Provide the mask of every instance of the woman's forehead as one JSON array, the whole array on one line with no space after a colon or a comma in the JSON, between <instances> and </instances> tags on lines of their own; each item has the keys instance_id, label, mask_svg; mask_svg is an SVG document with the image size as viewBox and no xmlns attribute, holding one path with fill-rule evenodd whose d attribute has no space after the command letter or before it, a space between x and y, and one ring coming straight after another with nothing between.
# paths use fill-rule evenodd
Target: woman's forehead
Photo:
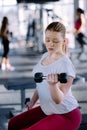
<instances>
[{"instance_id":1,"label":"woman's forehead","mask_svg":"<svg viewBox=\"0 0 87 130\"><path fill-rule=\"evenodd\" d=\"M46 33L46 37L53 37L57 38L58 37L62 37L61 32L51 31L47 30L49 31L46 31L45 35Z\"/></svg>"}]
</instances>

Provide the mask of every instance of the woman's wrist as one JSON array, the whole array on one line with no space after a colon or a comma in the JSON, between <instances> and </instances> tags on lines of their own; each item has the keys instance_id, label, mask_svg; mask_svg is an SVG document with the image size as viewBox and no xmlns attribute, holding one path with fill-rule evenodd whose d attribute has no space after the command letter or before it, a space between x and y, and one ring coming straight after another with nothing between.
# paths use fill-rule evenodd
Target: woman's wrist
<instances>
[{"instance_id":1,"label":"woman's wrist","mask_svg":"<svg viewBox=\"0 0 87 130\"><path fill-rule=\"evenodd\" d=\"M52 87L57 87L58 82L54 83L49 83L49 86Z\"/></svg>"}]
</instances>

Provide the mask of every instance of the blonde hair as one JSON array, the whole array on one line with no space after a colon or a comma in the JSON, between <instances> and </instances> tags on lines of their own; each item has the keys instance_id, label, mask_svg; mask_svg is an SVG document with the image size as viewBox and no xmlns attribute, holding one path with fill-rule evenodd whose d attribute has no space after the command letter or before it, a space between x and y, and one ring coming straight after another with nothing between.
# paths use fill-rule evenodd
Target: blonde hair
<instances>
[{"instance_id":1,"label":"blonde hair","mask_svg":"<svg viewBox=\"0 0 87 130\"><path fill-rule=\"evenodd\" d=\"M51 23L47 26L47 27L45 31L49 30L52 31L61 32L62 35L64 39L65 37L66 29L64 25L62 23L58 22L53 22Z\"/></svg>"},{"instance_id":2,"label":"blonde hair","mask_svg":"<svg viewBox=\"0 0 87 130\"><path fill-rule=\"evenodd\" d=\"M62 49L65 54L67 54L68 48L66 44L67 43L63 44Z\"/></svg>"},{"instance_id":3,"label":"blonde hair","mask_svg":"<svg viewBox=\"0 0 87 130\"><path fill-rule=\"evenodd\" d=\"M50 30L51 31L60 32L63 38L65 38L66 30L65 26L61 23L59 22L53 22L51 23L47 26L47 27L45 31ZM68 52L67 51L67 47L66 42L63 46L63 48L62 48L64 53Z\"/></svg>"}]
</instances>

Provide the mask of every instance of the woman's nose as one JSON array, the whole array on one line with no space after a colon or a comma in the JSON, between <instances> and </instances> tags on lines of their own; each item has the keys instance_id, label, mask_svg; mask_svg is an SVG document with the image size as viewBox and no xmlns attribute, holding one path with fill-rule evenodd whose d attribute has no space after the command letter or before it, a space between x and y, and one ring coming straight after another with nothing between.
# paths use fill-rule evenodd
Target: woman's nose
<instances>
[{"instance_id":1,"label":"woman's nose","mask_svg":"<svg viewBox=\"0 0 87 130\"><path fill-rule=\"evenodd\" d=\"M55 44L52 42L50 42L50 46L53 46Z\"/></svg>"}]
</instances>

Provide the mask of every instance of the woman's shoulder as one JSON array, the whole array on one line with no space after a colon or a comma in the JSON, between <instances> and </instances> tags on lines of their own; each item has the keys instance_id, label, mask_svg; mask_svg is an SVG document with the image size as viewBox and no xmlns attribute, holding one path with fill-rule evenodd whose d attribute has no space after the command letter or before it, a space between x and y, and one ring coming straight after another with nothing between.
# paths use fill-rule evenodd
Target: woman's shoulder
<instances>
[{"instance_id":1,"label":"woman's shoulder","mask_svg":"<svg viewBox=\"0 0 87 130\"><path fill-rule=\"evenodd\" d=\"M68 64L72 64L72 62L69 57L65 55L64 57L63 55L62 61L63 63Z\"/></svg>"}]
</instances>

